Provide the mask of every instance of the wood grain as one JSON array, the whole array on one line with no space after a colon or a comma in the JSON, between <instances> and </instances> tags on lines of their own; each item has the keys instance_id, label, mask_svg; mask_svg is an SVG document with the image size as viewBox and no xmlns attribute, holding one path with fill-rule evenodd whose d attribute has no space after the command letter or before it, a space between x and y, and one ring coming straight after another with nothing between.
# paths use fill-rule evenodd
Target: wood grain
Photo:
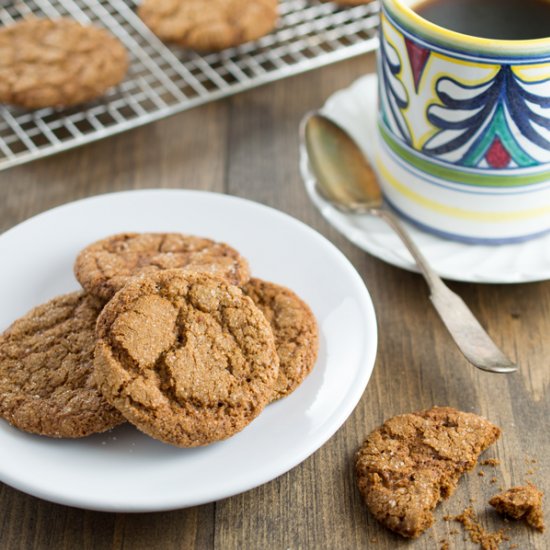
<instances>
[{"instance_id":1,"label":"wood grain","mask_svg":"<svg viewBox=\"0 0 550 550\"><path fill-rule=\"evenodd\" d=\"M502 347L521 364L521 372L510 376L493 375L472 369L456 349L428 301L422 278L382 263L354 247L323 221L306 197L298 172L298 123L305 112L320 106L329 95L375 67L372 55L275 83L64 154L0 173L0 230L5 230L36 213L82 197L128 189L167 187L211 190L245 197L274 207L295 216L324 234L344 252L366 281L376 307L380 333L379 352L373 377L354 413L329 442L299 466L279 478L247 493L204 506L164 513L130 515L91 512L47 503L0 484L0 549L199 549L275 549L438 548L443 538L454 548L474 548L457 525L441 520L445 514L458 514L471 503L490 530L506 526L517 548L541 550L550 546L549 538L516 524L506 524L487 508L486 501L499 488L531 479L548 493L550 489L550 433L547 422L550 417L550 282L511 286L452 284ZM355 486L352 456L369 432L391 415L431 407L437 403L483 414L503 428L503 437L486 455L500 458L500 467L480 467L464 478L456 494L438 509L436 525L419 540L407 542L381 528L365 510Z\"/></svg>"}]
</instances>

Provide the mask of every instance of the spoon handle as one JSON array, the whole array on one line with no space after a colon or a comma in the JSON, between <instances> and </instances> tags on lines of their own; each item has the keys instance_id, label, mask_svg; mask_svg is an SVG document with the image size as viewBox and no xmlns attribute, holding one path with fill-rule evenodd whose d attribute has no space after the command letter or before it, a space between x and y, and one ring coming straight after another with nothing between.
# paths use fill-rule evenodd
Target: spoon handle
<instances>
[{"instance_id":1,"label":"spoon handle","mask_svg":"<svg viewBox=\"0 0 550 550\"><path fill-rule=\"evenodd\" d=\"M499 349L481 325L461 298L449 289L429 264L396 216L385 207L368 209L370 213L386 221L394 230L413 257L420 271L428 284L431 293L430 298L441 319L460 350L469 361L476 367L489 372L506 373L516 371L518 367Z\"/></svg>"}]
</instances>

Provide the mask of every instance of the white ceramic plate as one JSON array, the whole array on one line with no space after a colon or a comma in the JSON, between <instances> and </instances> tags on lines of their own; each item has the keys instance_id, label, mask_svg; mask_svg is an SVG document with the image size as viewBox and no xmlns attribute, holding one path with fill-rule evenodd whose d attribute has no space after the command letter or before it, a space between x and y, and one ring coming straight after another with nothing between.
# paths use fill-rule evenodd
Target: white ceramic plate
<instances>
[{"instance_id":1,"label":"white ceramic plate","mask_svg":"<svg viewBox=\"0 0 550 550\"><path fill-rule=\"evenodd\" d=\"M517 244L493 246L483 245L472 245L444 239L425 232L404 222L412 237L435 270L444 278L461 281L484 283L519 283L550 279L550 234L540 238ZM306 150L302 146L300 162L301 173L310 198L330 224L356 245L376 257L398 267L417 272L413 259L392 230L380 219L363 215L347 215L338 211L318 195L315 189L315 179L310 168ZM351 134L367 156L372 158L377 146L376 124L377 104L377 75L367 75L357 81L350 87L334 94L327 102L322 110Z\"/></svg>"},{"instance_id":2,"label":"white ceramic plate","mask_svg":"<svg viewBox=\"0 0 550 550\"><path fill-rule=\"evenodd\" d=\"M322 236L300 222L280 212L246 200L211 193L177 190L154 190L105 195L65 205L32 218L0 236L0 253L3 268L0 272L0 331L29 309L58 294L79 288L71 270L77 252L92 241L113 233L125 231L180 231L209 237L230 243L248 258L254 275L291 287L310 304L320 327L320 353L314 371L292 395L267 407L261 415L243 431L228 440L202 448L180 449L155 441L128 425L80 440L56 440L22 433L0 419L0 480L27 493L62 504L107 511L151 511L173 509L209 502L245 491L277 477L301 462L329 439L353 411L369 380L376 355L377 333L375 314L366 286L347 259Z\"/></svg>"}]
</instances>

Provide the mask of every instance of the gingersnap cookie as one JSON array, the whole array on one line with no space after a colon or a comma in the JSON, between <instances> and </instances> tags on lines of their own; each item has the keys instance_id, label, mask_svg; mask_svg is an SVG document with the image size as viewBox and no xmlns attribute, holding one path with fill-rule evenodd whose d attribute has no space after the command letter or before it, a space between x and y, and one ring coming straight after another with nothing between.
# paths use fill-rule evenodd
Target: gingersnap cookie
<instances>
[{"instance_id":1,"label":"gingersnap cookie","mask_svg":"<svg viewBox=\"0 0 550 550\"><path fill-rule=\"evenodd\" d=\"M318 330L315 318L308 305L289 289L282 286L254 278L241 288L245 294L251 298L270 323L275 339L276 348L279 358L279 376L275 386L275 400L286 396L296 389L311 371L316 361L318 350Z\"/></svg>"},{"instance_id":2,"label":"gingersnap cookie","mask_svg":"<svg viewBox=\"0 0 550 550\"><path fill-rule=\"evenodd\" d=\"M123 79L128 67L128 55L121 42L105 30L92 26L84 26L70 19L63 18L58 20L36 19L25 20L0 29L0 101L27 108L64 107L88 101L100 96Z\"/></svg>"},{"instance_id":3,"label":"gingersnap cookie","mask_svg":"<svg viewBox=\"0 0 550 550\"><path fill-rule=\"evenodd\" d=\"M232 284L239 285L246 283L249 278L249 269L247 261L234 249L225 244L204 238L176 233L124 233L105 238L90 245L81 251L76 260L74 267L75 276L82 286L91 293L104 299L108 300L134 277L147 275L156 271L175 268L183 268L187 270L215 275L225 279Z\"/></svg>"},{"instance_id":4,"label":"gingersnap cookie","mask_svg":"<svg viewBox=\"0 0 550 550\"><path fill-rule=\"evenodd\" d=\"M257 39L273 30L278 19L278 0L209 0L208 5L202 0L144 0L138 9L138 14L145 23L161 40L171 42L200 51L217 51Z\"/></svg>"},{"instance_id":5,"label":"gingersnap cookie","mask_svg":"<svg viewBox=\"0 0 550 550\"><path fill-rule=\"evenodd\" d=\"M106 402L99 392L92 375L96 319L102 308L102 302L82 292L73 292L53 299L35 308L12 324L0 337L0 415L17 428L33 433L54 437L78 438L107 430L123 422L123 418L118 411Z\"/></svg>"},{"instance_id":6,"label":"gingersnap cookie","mask_svg":"<svg viewBox=\"0 0 550 550\"><path fill-rule=\"evenodd\" d=\"M238 287L212 276L175 270L167 270L134 280L115 295L98 318L95 366L95 376L103 395L137 428L156 439L181 447L204 445L230 437L250 423L273 397L273 387L278 375L278 359L270 326L262 314Z\"/></svg>"},{"instance_id":7,"label":"gingersnap cookie","mask_svg":"<svg viewBox=\"0 0 550 550\"><path fill-rule=\"evenodd\" d=\"M474 467L480 453L497 440L501 430L485 419L471 413L466 413L447 407L436 407L429 410L396 416L388 420L369 435L356 456L356 472L359 489L367 506L373 515L386 527L405 537L417 537L434 522L432 511L441 500L447 498L453 493L462 474Z\"/></svg>"},{"instance_id":8,"label":"gingersnap cookie","mask_svg":"<svg viewBox=\"0 0 550 550\"><path fill-rule=\"evenodd\" d=\"M535 485L529 483L524 486L513 487L494 496L489 500L489 504L495 508L500 513L508 517L515 519L524 519L527 524L542 532L545 530L542 504L543 494Z\"/></svg>"}]
</instances>

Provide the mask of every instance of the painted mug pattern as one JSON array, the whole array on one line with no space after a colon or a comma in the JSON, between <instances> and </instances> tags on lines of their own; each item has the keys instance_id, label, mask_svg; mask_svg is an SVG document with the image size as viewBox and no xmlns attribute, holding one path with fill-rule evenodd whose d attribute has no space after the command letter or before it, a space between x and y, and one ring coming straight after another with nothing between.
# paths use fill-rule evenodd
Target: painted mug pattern
<instances>
[{"instance_id":1,"label":"painted mug pattern","mask_svg":"<svg viewBox=\"0 0 550 550\"><path fill-rule=\"evenodd\" d=\"M471 242L496 244L527 239L550 231L550 38L526 41L498 41L471 37L443 29L423 19L410 9L411 0L382 0L382 6L378 65L379 87L379 128L380 145L376 162L386 197L393 207L416 224L443 236Z\"/></svg>"}]
</instances>

